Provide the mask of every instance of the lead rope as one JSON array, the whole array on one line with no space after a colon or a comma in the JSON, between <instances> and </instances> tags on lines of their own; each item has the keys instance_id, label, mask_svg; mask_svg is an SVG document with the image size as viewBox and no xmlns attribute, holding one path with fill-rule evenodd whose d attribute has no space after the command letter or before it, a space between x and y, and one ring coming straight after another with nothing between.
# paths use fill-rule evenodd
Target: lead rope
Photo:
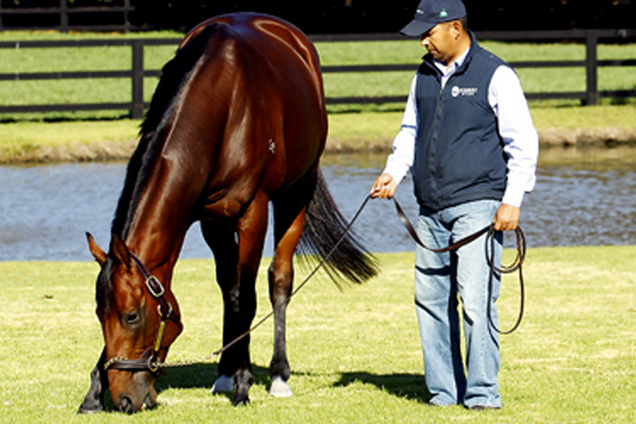
<instances>
[{"instance_id":1,"label":"lead rope","mask_svg":"<svg viewBox=\"0 0 636 424\"><path fill-rule=\"evenodd\" d=\"M494 228L490 229L486 238L486 259L490 269L489 274L488 297L492 300L493 286L496 271L502 274L512 273L518 270L519 274L520 302L518 316L514 325L508 330L504 331L500 330L494 322L492 315L492 302L488 301L488 316L491 327L499 334L508 335L514 332L520 325L524 314L525 298L525 285L523 277L522 266L525 259L526 251L526 240L525 235L519 226L515 230L517 249L517 255L514 261L509 265L503 265L499 269L495 264L495 233ZM490 255L488 255L488 249L490 246Z\"/></svg>"},{"instance_id":2,"label":"lead rope","mask_svg":"<svg viewBox=\"0 0 636 424\"><path fill-rule=\"evenodd\" d=\"M493 288L495 272L504 273L508 273L519 272L520 297L520 305L517 320L511 329L502 332L495 323L492 314L492 302L488 301L487 311L488 319L491 326L497 333L508 335L515 331L521 323L524 314L525 296L525 287L522 270L522 265L525 259L526 251L526 242L525 235L519 226L515 230L517 245L517 255L514 261L509 265L502 265L500 268L495 265L495 231L492 223L472 234L450 245L443 248L430 248L423 243L395 197L393 197L398 216L415 242L424 249L434 252L439 253L447 252L456 250L465 245L472 242L484 234L487 234L485 239L486 247L486 259L489 269L488 298L492 299Z\"/></svg>"},{"instance_id":3,"label":"lead rope","mask_svg":"<svg viewBox=\"0 0 636 424\"><path fill-rule=\"evenodd\" d=\"M371 193L364 200L338 240L337 240L332 249L328 252L314 269L292 292L285 302L275 307L248 330L207 357L203 358L198 362L209 360L221 354L257 329L274 314L276 309L289 304L293 296L297 294L324 265L344 239L371 198ZM488 312L490 323L495 330L502 334L509 334L516 330L521 322L524 309L524 285L521 270L521 266L525 256L525 237L521 229L516 229L518 246L521 246L520 239L524 249L518 248L516 261L511 265L500 268L494 267L494 252L492 260L487 258L491 272L491 278L489 286L489 295L492 294L492 280L495 271L503 273L509 273L519 270L520 275L521 303L519 315L513 329L503 332L499 330L492 320L490 302L488 306ZM394 202L399 218L417 244L426 249L436 252L445 252L454 250L473 241L485 233L494 235L494 231L490 225L444 248L434 249L428 247L422 243L396 198L393 197ZM194 361L167 364L163 364L166 368L193 364ZM487 241L495 238L487 237Z\"/></svg>"},{"instance_id":4,"label":"lead rope","mask_svg":"<svg viewBox=\"0 0 636 424\"><path fill-rule=\"evenodd\" d=\"M332 248L322 259L314 269L297 287L284 302L277 306L247 331L230 342L217 351L213 352L212 357L216 357L238 342L242 339L247 336L260 326L275 313L276 309L288 305L294 295L296 295L324 265L333 254L346 236L371 198L371 194L369 194L358 209L354 216Z\"/></svg>"}]
</instances>

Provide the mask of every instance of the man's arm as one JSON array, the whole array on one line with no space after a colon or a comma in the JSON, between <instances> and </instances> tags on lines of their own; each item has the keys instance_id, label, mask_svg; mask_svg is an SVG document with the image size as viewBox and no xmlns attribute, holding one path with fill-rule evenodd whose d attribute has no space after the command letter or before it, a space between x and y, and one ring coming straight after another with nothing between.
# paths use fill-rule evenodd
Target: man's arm
<instances>
[{"instance_id":1,"label":"man's arm","mask_svg":"<svg viewBox=\"0 0 636 424\"><path fill-rule=\"evenodd\" d=\"M384 198L392 198L400 182L406 175L413 164L418 119L416 110L415 93L417 77L413 77L406 105L400 130L393 142L393 152L389 156L383 173L375 180L370 191L371 197Z\"/></svg>"},{"instance_id":2,"label":"man's arm","mask_svg":"<svg viewBox=\"0 0 636 424\"><path fill-rule=\"evenodd\" d=\"M512 69L502 65L494 74L491 83L489 93L489 100L498 119L499 133L504 142L504 151L508 157L507 168L507 184L501 205L494 218L495 229L507 231L517 229L520 217L520 208L525 193L533 189L535 182L536 165L538 154L538 136L533 124L529 109L519 79Z\"/></svg>"}]
</instances>

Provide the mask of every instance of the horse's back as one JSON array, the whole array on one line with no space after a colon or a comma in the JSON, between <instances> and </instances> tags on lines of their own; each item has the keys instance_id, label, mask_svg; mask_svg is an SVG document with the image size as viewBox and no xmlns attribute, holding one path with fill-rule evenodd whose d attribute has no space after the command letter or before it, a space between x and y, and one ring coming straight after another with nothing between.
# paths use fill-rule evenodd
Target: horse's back
<instances>
[{"instance_id":1,"label":"horse's back","mask_svg":"<svg viewBox=\"0 0 636 424\"><path fill-rule=\"evenodd\" d=\"M308 172L314 171L326 140L327 122L323 88L318 55L312 43L304 33L292 24L272 16L248 13L219 16L204 22L195 28L184 38L181 48L191 43L194 38L207 31L213 34L207 55L216 59L207 62L212 72L202 74L213 75L212 68L223 67L225 80L230 73L233 79L224 86L233 85L233 89L228 91L229 119L238 122L250 122L249 134L237 143L252 143L251 138L260 138L264 139L244 150L247 156L269 157L268 175L285 173L284 178L279 175L262 179L268 181L284 179L279 185L283 187ZM237 141L233 140L231 144L236 146ZM270 186L278 186L277 182Z\"/></svg>"},{"instance_id":2,"label":"horse's back","mask_svg":"<svg viewBox=\"0 0 636 424\"><path fill-rule=\"evenodd\" d=\"M228 25L234 33L255 46L265 47L269 49L275 46L282 47L294 50L307 64L311 71L319 77L320 71L318 56L313 45L306 35L298 28L289 22L273 16L251 13L238 13L214 17L199 24L186 35L180 44L180 48L208 27L216 23Z\"/></svg>"},{"instance_id":3,"label":"horse's back","mask_svg":"<svg viewBox=\"0 0 636 424\"><path fill-rule=\"evenodd\" d=\"M181 44L180 49L203 31L215 24L227 24L226 33L227 40L236 44L235 55L244 55L243 59L234 57L237 65L245 67L244 72L254 79L262 77L267 80L267 85L284 93L296 90L293 97L297 98L298 94L305 94L304 101L315 101L324 109L324 95L318 55L313 44L303 32L291 23L273 16L250 13L239 13L235 14L222 15L203 22L188 33ZM305 87L312 89L312 93L297 93Z\"/></svg>"}]
</instances>

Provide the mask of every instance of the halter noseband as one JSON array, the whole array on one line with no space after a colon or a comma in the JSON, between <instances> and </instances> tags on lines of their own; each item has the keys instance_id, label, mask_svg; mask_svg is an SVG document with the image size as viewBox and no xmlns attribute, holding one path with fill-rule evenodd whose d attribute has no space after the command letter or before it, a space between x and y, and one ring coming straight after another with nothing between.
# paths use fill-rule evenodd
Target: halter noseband
<instances>
[{"instance_id":1,"label":"halter noseband","mask_svg":"<svg viewBox=\"0 0 636 424\"><path fill-rule=\"evenodd\" d=\"M159 358L159 354L168 319L180 325L179 317L174 311L171 304L165 297L165 289L159 279L150 273L145 266L137 256L130 252L131 257L144 278L147 290L158 303L157 311L161 318L155 341L154 347L148 349L142 354L141 358L132 360L125 357L116 356L107 360L104 365L104 371L110 370L133 371L148 371L156 375L165 365Z\"/></svg>"}]
</instances>

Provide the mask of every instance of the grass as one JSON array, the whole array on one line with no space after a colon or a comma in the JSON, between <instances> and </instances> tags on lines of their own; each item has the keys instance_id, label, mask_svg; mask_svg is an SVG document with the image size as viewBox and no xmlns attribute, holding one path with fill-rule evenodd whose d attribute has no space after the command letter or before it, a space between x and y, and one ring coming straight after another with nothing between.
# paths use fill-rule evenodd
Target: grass
<instances>
[{"instance_id":1,"label":"grass","mask_svg":"<svg viewBox=\"0 0 636 424\"><path fill-rule=\"evenodd\" d=\"M11 163L51 161L121 159L128 158L136 142L140 121L126 119L42 122L29 121L0 124L0 163ZM329 133L327 148L329 152L348 151L389 151L393 139L399 128L402 117L402 111L377 112L357 113L330 113L329 118ZM623 131L634 134L634 107L605 105L588 107L531 108L534 122L539 131L558 131L562 133L576 133L582 131ZM557 138L557 143L561 143L561 138Z\"/></svg>"},{"instance_id":2,"label":"grass","mask_svg":"<svg viewBox=\"0 0 636 424\"><path fill-rule=\"evenodd\" d=\"M3 317L0 327L0 422L93 423L114 422L218 422L269 423L284 422L313 423L420 422L585 423L632 422L636 419L636 337L632 329L636 311L635 272L636 246L529 249L525 271L528 295L526 316L518 333L502 337L501 392L506 406L499 412L474 413L457 406L443 409L426 407L417 326L412 303L412 253L381 254L382 275L363 286L339 290L319 274L292 302L289 313L289 354L293 372L290 382L296 396L287 400L269 398L267 368L271 353L271 323L260 328L253 336L252 355L256 376L249 407L233 408L228 398L207 393L216 373L216 362L199 363L172 368L158 382L160 408L129 417L109 413L79 417L74 414L88 388L89 374L101 349L101 331L94 313L94 283L98 266L92 263L0 262L0 303ZM183 260L177 265L173 287L181 305L186 329L172 347L170 362L202 358L220 346L221 308L219 291L213 281L213 261ZM499 305L503 327L511 324L516 313L518 290L514 279L506 277ZM264 263L258 281L259 318L269 310ZM298 279L308 271L298 271Z\"/></svg>"}]
</instances>

